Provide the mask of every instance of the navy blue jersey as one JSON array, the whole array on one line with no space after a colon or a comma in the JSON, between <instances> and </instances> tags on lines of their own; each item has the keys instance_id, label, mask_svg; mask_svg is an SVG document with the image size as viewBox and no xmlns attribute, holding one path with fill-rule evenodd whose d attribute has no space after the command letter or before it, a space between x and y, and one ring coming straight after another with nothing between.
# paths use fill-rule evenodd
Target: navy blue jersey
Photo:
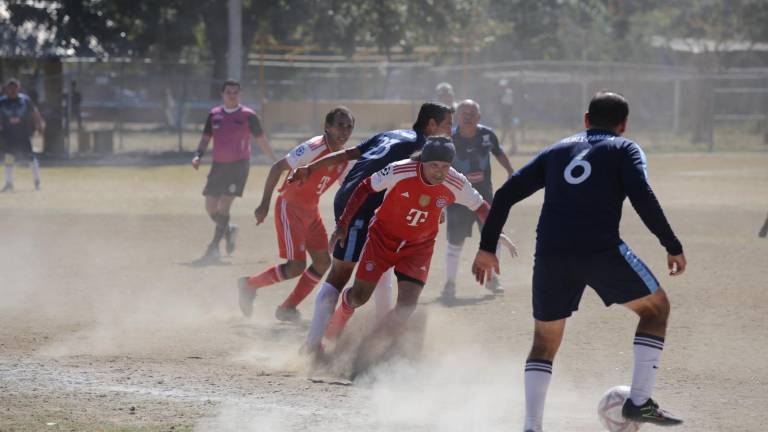
<instances>
[{"instance_id":1,"label":"navy blue jersey","mask_svg":"<svg viewBox=\"0 0 768 432\"><path fill-rule=\"evenodd\" d=\"M682 253L682 246L672 230L647 180L646 159L640 147L632 141L607 131L589 130L564 139L545 149L525 166L513 174L495 194L491 210L482 232L481 249L495 253L498 238L512 205L544 187L546 193L538 224L536 252L537 256L551 254L597 252L617 247L621 242L619 230L623 201L627 196L644 223L672 256Z\"/></svg>"},{"instance_id":2,"label":"navy blue jersey","mask_svg":"<svg viewBox=\"0 0 768 432\"><path fill-rule=\"evenodd\" d=\"M30 140L34 130L33 104L27 95L19 93L17 98L11 99L4 96L0 101L0 127L3 138L8 142L24 142Z\"/></svg>"},{"instance_id":3,"label":"navy blue jersey","mask_svg":"<svg viewBox=\"0 0 768 432\"><path fill-rule=\"evenodd\" d=\"M459 132L459 128L454 129L452 135L452 139L455 145L456 153L452 166L458 171L466 176L476 189L481 188L491 188L491 171L490 154L499 155L502 151L495 133L489 128L483 125L478 125L476 133L473 137L469 138L462 137Z\"/></svg>"},{"instance_id":4,"label":"navy blue jersey","mask_svg":"<svg viewBox=\"0 0 768 432\"><path fill-rule=\"evenodd\" d=\"M411 130L395 130L378 134L364 141L356 147L361 154L345 178L334 199L334 207L337 220L341 215L348 200L359 184L366 178L379 171L391 163L409 158L415 152L422 149L424 142L424 137ZM361 208L361 212L367 209L372 213L383 201L384 191L370 196Z\"/></svg>"}]
</instances>

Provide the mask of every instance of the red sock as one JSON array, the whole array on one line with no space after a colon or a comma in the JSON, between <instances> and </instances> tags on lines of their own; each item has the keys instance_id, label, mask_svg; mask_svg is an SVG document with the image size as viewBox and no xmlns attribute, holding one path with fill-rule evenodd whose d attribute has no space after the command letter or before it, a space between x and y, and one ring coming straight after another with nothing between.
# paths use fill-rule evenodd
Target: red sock
<instances>
[{"instance_id":1,"label":"red sock","mask_svg":"<svg viewBox=\"0 0 768 432\"><path fill-rule=\"evenodd\" d=\"M283 277L278 264L272 267L271 267L260 274L253 276L248 279L248 285L255 289L261 288L266 286L274 284L283 280Z\"/></svg>"},{"instance_id":2,"label":"red sock","mask_svg":"<svg viewBox=\"0 0 768 432\"><path fill-rule=\"evenodd\" d=\"M346 301L346 296L343 292L341 305L336 310L329 323L325 333L325 337L332 340L336 339L343 330L354 312L354 308L348 305Z\"/></svg>"},{"instance_id":3,"label":"red sock","mask_svg":"<svg viewBox=\"0 0 768 432\"><path fill-rule=\"evenodd\" d=\"M304 271L294 289L280 307L295 307L308 296L322 277L317 275L311 267Z\"/></svg>"}]
</instances>

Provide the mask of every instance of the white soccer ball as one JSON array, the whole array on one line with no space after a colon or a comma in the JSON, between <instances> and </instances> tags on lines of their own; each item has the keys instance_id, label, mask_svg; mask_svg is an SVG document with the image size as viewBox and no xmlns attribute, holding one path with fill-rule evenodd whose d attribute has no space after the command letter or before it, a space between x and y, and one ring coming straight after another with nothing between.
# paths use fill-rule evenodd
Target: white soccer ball
<instances>
[{"instance_id":1,"label":"white soccer ball","mask_svg":"<svg viewBox=\"0 0 768 432\"><path fill-rule=\"evenodd\" d=\"M622 408L630 393L630 387L626 386L616 386L607 390L603 395L598 404L598 417L602 425L610 432L635 432L639 430L643 423L631 421L622 417Z\"/></svg>"}]
</instances>

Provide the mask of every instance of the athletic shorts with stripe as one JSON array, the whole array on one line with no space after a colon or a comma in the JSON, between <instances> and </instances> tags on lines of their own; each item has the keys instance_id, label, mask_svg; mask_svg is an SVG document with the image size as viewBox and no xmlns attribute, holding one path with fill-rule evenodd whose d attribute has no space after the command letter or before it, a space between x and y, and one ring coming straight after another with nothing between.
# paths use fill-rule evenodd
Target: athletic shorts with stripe
<instances>
[{"instance_id":1,"label":"athletic shorts with stripe","mask_svg":"<svg viewBox=\"0 0 768 432\"><path fill-rule=\"evenodd\" d=\"M380 198L369 197L352 219L349 227L347 239L343 247L338 242L334 245L333 256L336 259L348 262L358 262L367 238L369 225L375 213L381 202ZM337 219L340 217L344 210L343 206L335 205L335 214Z\"/></svg>"},{"instance_id":2,"label":"athletic shorts with stripe","mask_svg":"<svg viewBox=\"0 0 768 432\"><path fill-rule=\"evenodd\" d=\"M367 282L377 283L383 273L393 267L398 280L408 280L419 283L423 286L427 279L435 241L431 239L420 243L408 244L402 240L389 237L384 235L374 228L368 233L367 240L363 248L356 274L356 278Z\"/></svg>"},{"instance_id":3,"label":"athletic shorts with stripe","mask_svg":"<svg viewBox=\"0 0 768 432\"><path fill-rule=\"evenodd\" d=\"M536 320L545 321L553 321L569 317L578 308L584 289L588 285L594 289L606 306L616 303L621 304L655 293L659 286L658 281L648 268L632 251L624 242L614 248L593 254L579 254L536 256L534 264L533 281L533 315Z\"/></svg>"},{"instance_id":4,"label":"athletic shorts with stripe","mask_svg":"<svg viewBox=\"0 0 768 432\"><path fill-rule=\"evenodd\" d=\"M317 208L309 208L293 205L287 200L280 196L276 199L275 210L275 223L278 240L280 257L287 260L293 260L306 261L306 250L328 250L328 236L321 217Z\"/></svg>"}]
</instances>

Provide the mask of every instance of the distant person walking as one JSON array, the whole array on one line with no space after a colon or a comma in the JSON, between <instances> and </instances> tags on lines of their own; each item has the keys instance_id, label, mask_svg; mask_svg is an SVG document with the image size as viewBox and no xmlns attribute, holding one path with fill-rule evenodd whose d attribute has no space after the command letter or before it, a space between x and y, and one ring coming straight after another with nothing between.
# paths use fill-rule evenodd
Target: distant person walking
<instances>
[{"instance_id":1,"label":"distant person walking","mask_svg":"<svg viewBox=\"0 0 768 432\"><path fill-rule=\"evenodd\" d=\"M764 238L766 238L768 235L768 216L759 232L759 237Z\"/></svg>"},{"instance_id":2,"label":"distant person walking","mask_svg":"<svg viewBox=\"0 0 768 432\"><path fill-rule=\"evenodd\" d=\"M276 161L277 159L264 134L258 115L251 108L241 105L241 87L238 81L228 80L221 86L222 105L213 108L208 115L201 140L192 162L193 168L197 170L210 140L213 139L212 164L204 191L206 211L215 225L213 237L199 263L210 263L218 260L220 256L219 245L223 238L226 243L226 251L229 255L234 251L237 227L230 224L230 208L235 198L242 196L250 168L251 142L252 136L263 152Z\"/></svg>"},{"instance_id":3,"label":"distant person walking","mask_svg":"<svg viewBox=\"0 0 768 432\"><path fill-rule=\"evenodd\" d=\"M6 84L4 90L4 96L0 98L0 137L2 137L2 152L4 156L5 182L2 192L9 192L14 190L13 171L16 158L28 159L31 165L35 189L39 190L41 184L39 162L32 146L32 138L35 132L43 134L44 130L44 122L39 112L29 97L21 92L20 82L12 77Z\"/></svg>"}]
</instances>

